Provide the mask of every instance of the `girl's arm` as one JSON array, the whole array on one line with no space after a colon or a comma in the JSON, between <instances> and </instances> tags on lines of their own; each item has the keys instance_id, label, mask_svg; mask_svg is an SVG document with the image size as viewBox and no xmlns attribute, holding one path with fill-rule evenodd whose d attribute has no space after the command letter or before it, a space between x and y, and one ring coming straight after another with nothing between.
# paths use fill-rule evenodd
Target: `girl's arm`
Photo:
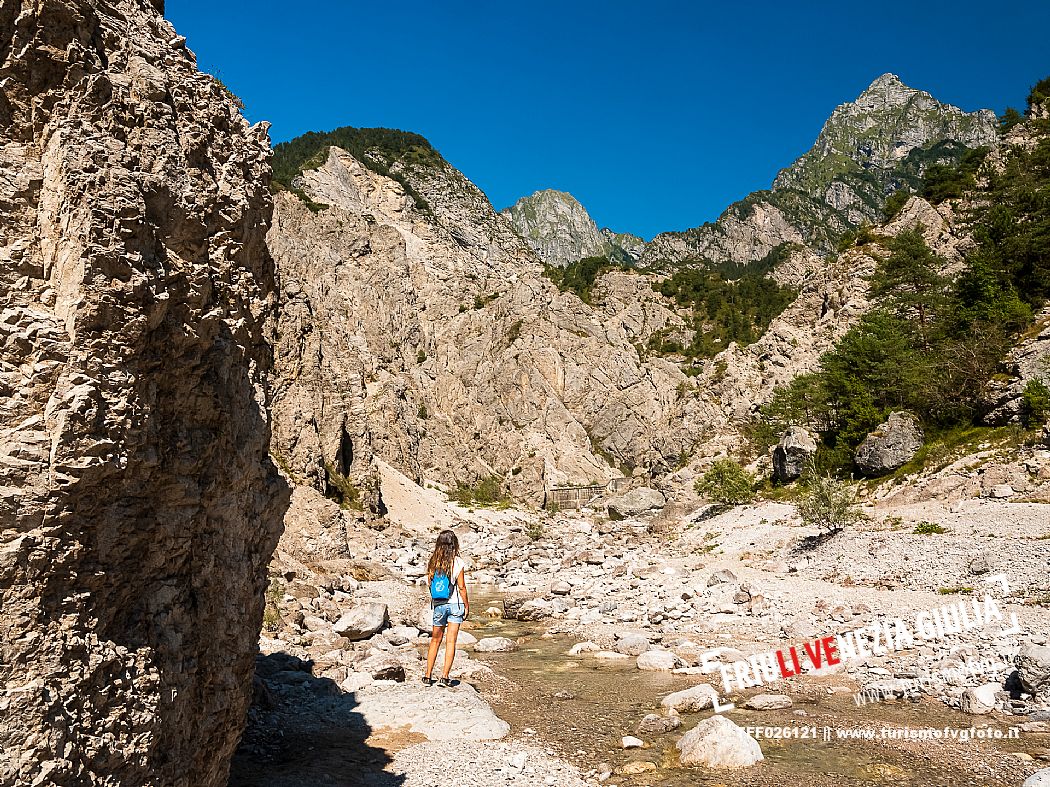
<instances>
[{"instance_id":1,"label":"girl's arm","mask_svg":"<svg viewBox=\"0 0 1050 787\"><path fill-rule=\"evenodd\" d=\"M464 617L469 616L469 601L465 577L467 572L464 570L460 572L458 580L459 591L465 607L464 613Z\"/></svg>"}]
</instances>

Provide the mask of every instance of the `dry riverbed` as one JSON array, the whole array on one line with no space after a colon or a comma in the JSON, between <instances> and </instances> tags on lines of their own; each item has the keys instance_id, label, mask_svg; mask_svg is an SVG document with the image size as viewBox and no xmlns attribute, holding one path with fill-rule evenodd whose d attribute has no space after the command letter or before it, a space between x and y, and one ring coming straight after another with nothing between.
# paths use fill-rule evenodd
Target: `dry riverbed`
<instances>
[{"instance_id":1,"label":"dry riverbed","mask_svg":"<svg viewBox=\"0 0 1050 787\"><path fill-rule=\"evenodd\" d=\"M718 513L700 504L669 506L662 514L614 522L596 513L565 514L461 509L404 482L387 503L412 512L383 531L356 533L358 559L311 566L286 561L274 578L272 629L264 639L256 702L230 785L295 787L319 784L373 785L504 784L727 785L1020 785L1027 775L1050 765L1047 701L1018 687L1012 658L1020 648L1046 645L1050 625L1043 597L1050 589L1050 505L989 500L879 502L864 524L805 550L799 547L810 534L794 520L792 506L769 502ZM964 631L754 688L724 690L719 671L703 671L704 653L718 647L724 663L853 631L896 617L909 621L934 608L979 603L988 593L1002 617ZM473 620L466 626L450 691L420 685L425 640L420 579L435 527L454 526L475 566ZM648 713L669 727L662 697L704 682L738 706L723 715L758 738L764 760L736 771L681 765L676 743L713 710L682 711L675 729L638 729ZM1018 737L999 740L917 740L881 737L883 728L1021 729ZM990 673L916 687L914 677L953 669L984 656L998 664ZM754 694L786 695L790 705L761 711L742 707ZM854 692L875 687L888 699L857 707ZM505 637L506 652L482 652L476 640ZM838 739L839 730L875 730L876 739ZM941 533L915 533L922 521L942 523ZM642 747L623 749L624 735L638 736ZM371 630L367 616L381 606L383 613ZM663 669L638 669L640 659ZM503 619L505 607L521 619ZM360 616L348 625L347 609ZM975 697L995 707L977 708Z\"/></svg>"}]
</instances>

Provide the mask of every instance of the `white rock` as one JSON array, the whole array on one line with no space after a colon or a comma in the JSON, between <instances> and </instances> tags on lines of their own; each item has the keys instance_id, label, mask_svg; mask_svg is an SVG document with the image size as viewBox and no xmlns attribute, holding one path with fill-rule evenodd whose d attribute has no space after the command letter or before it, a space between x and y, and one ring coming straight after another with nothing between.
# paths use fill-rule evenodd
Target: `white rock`
<instances>
[{"instance_id":1,"label":"white rock","mask_svg":"<svg viewBox=\"0 0 1050 787\"><path fill-rule=\"evenodd\" d=\"M509 652L517 649L517 644L511 639L504 637L487 637L478 640L474 647L475 652L484 653Z\"/></svg>"},{"instance_id":2,"label":"white rock","mask_svg":"<svg viewBox=\"0 0 1050 787\"><path fill-rule=\"evenodd\" d=\"M622 747L625 749L636 748L640 748L644 746L644 741L634 736L622 736Z\"/></svg>"},{"instance_id":3,"label":"white rock","mask_svg":"<svg viewBox=\"0 0 1050 787\"><path fill-rule=\"evenodd\" d=\"M639 656L649 650L651 646L648 636L639 632L632 632L628 631L617 634L615 648L619 652L634 656Z\"/></svg>"},{"instance_id":4,"label":"white rock","mask_svg":"<svg viewBox=\"0 0 1050 787\"><path fill-rule=\"evenodd\" d=\"M669 672L680 666L681 662L675 654L670 651L653 649L641 654L637 659L637 665L640 670L651 671L665 671Z\"/></svg>"},{"instance_id":5,"label":"white rock","mask_svg":"<svg viewBox=\"0 0 1050 787\"><path fill-rule=\"evenodd\" d=\"M1003 688L998 683L988 683L977 687L964 690L960 699L960 707L963 712L973 715L984 715L993 711L999 705L995 695Z\"/></svg>"},{"instance_id":6,"label":"white rock","mask_svg":"<svg viewBox=\"0 0 1050 787\"><path fill-rule=\"evenodd\" d=\"M685 735L677 744L680 755L680 762L685 765L701 765L711 768L736 768L750 766L762 760L763 756L758 742L737 725L722 715L715 715L702 721Z\"/></svg>"},{"instance_id":7,"label":"white rock","mask_svg":"<svg viewBox=\"0 0 1050 787\"><path fill-rule=\"evenodd\" d=\"M576 644L571 647L566 655L575 656L585 653L595 653L600 651L600 646L593 642L589 641L585 641Z\"/></svg>"},{"instance_id":8,"label":"white rock","mask_svg":"<svg viewBox=\"0 0 1050 787\"><path fill-rule=\"evenodd\" d=\"M363 603L356 606L342 616L332 627L334 633L352 640L367 639L384 627L387 622L387 605L380 603Z\"/></svg>"},{"instance_id":9,"label":"white rock","mask_svg":"<svg viewBox=\"0 0 1050 787\"><path fill-rule=\"evenodd\" d=\"M697 684L696 686L667 695L661 701L662 707L678 712L696 712L712 707L718 695L715 689L706 684Z\"/></svg>"}]
</instances>

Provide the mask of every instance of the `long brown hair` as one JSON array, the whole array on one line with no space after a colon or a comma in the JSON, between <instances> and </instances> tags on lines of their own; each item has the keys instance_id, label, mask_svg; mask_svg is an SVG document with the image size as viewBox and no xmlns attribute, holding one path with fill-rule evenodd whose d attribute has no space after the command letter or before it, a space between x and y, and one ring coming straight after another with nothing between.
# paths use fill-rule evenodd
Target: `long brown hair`
<instances>
[{"instance_id":1,"label":"long brown hair","mask_svg":"<svg viewBox=\"0 0 1050 787\"><path fill-rule=\"evenodd\" d=\"M459 552L459 543L456 534L451 530L444 530L438 535L433 553L428 562L428 580L433 580L435 573L444 573L451 581L453 577L452 571L454 560Z\"/></svg>"}]
</instances>

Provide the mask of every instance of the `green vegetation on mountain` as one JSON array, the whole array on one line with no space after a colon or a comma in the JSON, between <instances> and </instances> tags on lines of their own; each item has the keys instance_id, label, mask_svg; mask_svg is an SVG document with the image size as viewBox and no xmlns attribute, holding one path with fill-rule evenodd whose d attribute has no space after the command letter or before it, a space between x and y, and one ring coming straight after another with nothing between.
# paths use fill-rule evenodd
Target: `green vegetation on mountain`
<instances>
[{"instance_id":1,"label":"green vegetation on mountain","mask_svg":"<svg viewBox=\"0 0 1050 787\"><path fill-rule=\"evenodd\" d=\"M954 165L939 163L932 164L926 171L920 192L924 198L937 205L949 199L961 198L963 194L976 188L977 184L976 176L988 153L988 149L982 147L966 151Z\"/></svg>"},{"instance_id":2,"label":"green vegetation on mountain","mask_svg":"<svg viewBox=\"0 0 1050 787\"><path fill-rule=\"evenodd\" d=\"M1027 100L1030 107L1044 104L1050 97L1050 76L1039 81L1032 87Z\"/></svg>"},{"instance_id":3,"label":"green vegetation on mountain","mask_svg":"<svg viewBox=\"0 0 1050 787\"><path fill-rule=\"evenodd\" d=\"M603 256L595 256L582 259L564 266L544 265L544 275L552 281L562 292L574 292L584 303L591 304L593 287L600 275L611 270L634 270L629 263L610 259Z\"/></svg>"},{"instance_id":4,"label":"green vegetation on mountain","mask_svg":"<svg viewBox=\"0 0 1050 787\"><path fill-rule=\"evenodd\" d=\"M732 342L745 346L754 342L763 334L770 324L795 298L796 291L780 285L766 274L791 253L791 244L781 244L761 261L745 265L733 263L716 264L706 261L680 267L662 281L653 284L654 289L691 312L693 337L690 342L684 346L665 331L654 334L650 341L650 350L664 354L680 354L690 358L705 358L714 356Z\"/></svg>"},{"instance_id":5,"label":"green vegetation on mountain","mask_svg":"<svg viewBox=\"0 0 1050 787\"><path fill-rule=\"evenodd\" d=\"M379 174L397 181L414 201L417 208L426 214L431 212L425 199L415 190L395 164L406 166L418 165L429 166L442 161L440 155L423 136L414 133L384 128L358 128L347 126L327 132L308 132L294 139L275 146L272 162L274 184L276 188L284 188L298 194L306 200L306 195L294 186L294 178L306 171L318 168L324 164L331 146L336 146L347 151L366 167Z\"/></svg>"},{"instance_id":6,"label":"green vegetation on mountain","mask_svg":"<svg viewBox=\"0 0 1050 787\"><path fill-rule=\"evenodd\" d=\"M764 407L755 435L768 446L788 424L810 424L822 437L818 458L821 468L850 469L853 448L894 409L915 411L929 434L971 426L979 416L978 395L1020 333L1030 326L1034 311L1050 299L1050 135L1044 127L1034 147L1012 149L1001 172L981 165L985 157L978 150L963 156L956 168L931 167L920 191L933 197L971 195L974 206L965 217L976 245L966 253L964 269L953 281L942 275L947 265L929 250L918 231L905 232L884 242L888 250L869 284L878 304L823 357L818 371L797 378ZM1035 385L1026 394L1026 409L1041 411L1046 397ZM1050 81L1044 80L1032 90L1037 96L1040 85L1050 91Z\"/></svg>"}]
</instances>

